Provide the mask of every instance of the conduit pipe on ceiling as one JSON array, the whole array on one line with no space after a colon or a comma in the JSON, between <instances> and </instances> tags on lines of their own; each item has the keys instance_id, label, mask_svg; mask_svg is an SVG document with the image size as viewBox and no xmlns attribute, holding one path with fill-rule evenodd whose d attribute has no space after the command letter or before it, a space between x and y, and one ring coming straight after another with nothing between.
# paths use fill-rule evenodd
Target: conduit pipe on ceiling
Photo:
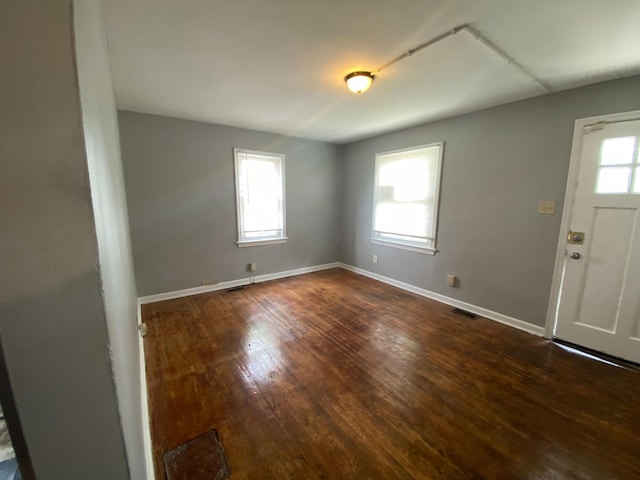
<instances>
[{"instance_id":1,"label":"conduit pipe on ceiling","mask_svg":"<svg viewBox=\"0 0 640 480\"><path fill-rule=\"evenodd\" d=\"M377 72L380 72L390 66L404 59L413 55L417 52L421 50L437 43L447 38L456 34L463 29L467 28L469 24L464 24L454 27L454 28L431 39L413 48L393 59L377 69Z\"/></svg>"},{"instance_id":2,"label":"conduit pipe on ceiling","mask_svg":"<svg viewBox=\"0 0 640 480\"><path fill-rule=\"evenodd\" d=\"M465 31L486 48L504 60L507 64L511 65L530 78L535 83L545 90L548 94L552 92L552 88L537 77L529 70L491 41L470 24L461 24L411 49L388 62L377 69L376 74L400 61L411 56L420 51L460 32Z\"/></svg>"},{"instance_id":3,"label":"conduit pipe on ceiling","mask_svg":"<svg viewBox=\"0 0 640 480\"><path fill-rule=\"evenodd\" d=\"M538 78L534 74L508 54L492 42L485 36L472 26L467 24L461 29L465 31L481 44L504 60L509 64L513 66L530 78L548 93L552 92L551 87Z\"/></svg>"}]
</instances>

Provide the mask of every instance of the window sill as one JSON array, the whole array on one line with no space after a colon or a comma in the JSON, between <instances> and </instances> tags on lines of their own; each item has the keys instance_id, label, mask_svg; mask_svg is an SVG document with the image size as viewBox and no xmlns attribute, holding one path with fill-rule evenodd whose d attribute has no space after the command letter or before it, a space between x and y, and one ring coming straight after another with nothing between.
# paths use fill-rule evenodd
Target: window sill
<instances>
[{"instance_id":1,"label":"window sill","mask_svg":"<svg viewBox=\"0 0 640 480\"><path fill-rule=\"evenodd\" d=\"M371 238L372 243L375 244L395 248L414 252L424 254L431 255L435 255L438 250L426 247L419 247L405 244L397 242L393 242L385 240L375 239L377 238Z\"/></svg>"},{"instance_id":2,"label":"window sill","mask_svg":"<svg viewBox=\"0 0 640 480\"><path fill-rule=\"evenodd\" d=\"M272 239L256 240L240 241L236 242L238 247L242 248L246 247L257 246L265 245L280 244L286 243L288 237L284 237L282 238Z\"/></svg>"}]
</instances>

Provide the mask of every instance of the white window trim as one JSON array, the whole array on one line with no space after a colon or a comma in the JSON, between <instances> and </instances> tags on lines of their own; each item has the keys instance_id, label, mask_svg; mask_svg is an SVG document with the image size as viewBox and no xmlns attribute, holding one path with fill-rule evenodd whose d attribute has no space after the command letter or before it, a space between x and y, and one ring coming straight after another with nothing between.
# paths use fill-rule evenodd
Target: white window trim
<instances>
[{"instance_id":1,"label":"white window trim","mask_svg":"<svg viewBox=\"0 0 640 480\"><path fill-rule=\"evenodd\" d=\"M261 240L259 239L255 240L243 241L237 241L236 243L240 248L255 246L264 245L279 244L286 243L289 237L281 237L283 238L271 239L265 239Z\"/></svg>"},{"instance_id":2,"label":"white window trim","mask_svg":"<svg viewBox=\"0 0 640 480\"><path fill-rule=\"evenodd\" d=\"M428 247L421 247L414 245L405 244L400 242L395 242L372 237L370 239L373 244L375 244L394 248L430 255L435 255L438 251L437 249Z\"/></svg>"},{"instance_id":3,"label":"white window trim","mask_svg":"<svg viewBox=\"0 0 640 480\"><path fill-rule=\"evenodd\" d=\"M372 224L371 223L372 232L370 240L374 244L386 246L424 254L433 255L438 252L437 247L437 238L439 219L439 206L441 179L442 163L444 148L444 141L417 146L376 153L375 160L375 167L373 190ZM427 148L438 146L438 159L436 169L436 179L434 203L434 236L432 246L428 247L422 247L418 245L406 243L376 236L375 225L375 221L376 207L378 203L378 181L380 157L386 155L405 152Z\"/></svg>"},{"instance_id":4,"label":"white window trim","mask_svg":"<svg viewBox=\"0 0 640 480\"><path fill-rule=\"evenodd\" d=\"M286 232L286 179L285 156L284 154L240 148L233 148L234 160L234 171L235 179L236 201L237 231L237 246L242 248L247 247L287 243L288 238ZM282 236L265 238L261 239L257 238L249 240L241 240L242 236L241 200L240 196L239 179L239 154L242 153L276 157L280 158L281 166L282 188L282 209L283 221Z\"/></svg>"}]
</instances>

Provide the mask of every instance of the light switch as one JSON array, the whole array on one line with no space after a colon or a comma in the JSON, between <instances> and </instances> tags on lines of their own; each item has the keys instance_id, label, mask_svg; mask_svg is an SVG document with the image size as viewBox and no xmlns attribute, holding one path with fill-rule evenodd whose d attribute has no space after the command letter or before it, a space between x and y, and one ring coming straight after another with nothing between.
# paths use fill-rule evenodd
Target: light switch
<instances>
[{"instance_id":1,"label":"light switch","mask_svg":"<svg viewBox=\"0 0 640 480\"><path fill-rule=\"evenodd\" d=\"M555 214L556 205L556 201L541 201L539 202L538 213L540 214L547 215L551 215Z\"/></svg>"}]
</instances>

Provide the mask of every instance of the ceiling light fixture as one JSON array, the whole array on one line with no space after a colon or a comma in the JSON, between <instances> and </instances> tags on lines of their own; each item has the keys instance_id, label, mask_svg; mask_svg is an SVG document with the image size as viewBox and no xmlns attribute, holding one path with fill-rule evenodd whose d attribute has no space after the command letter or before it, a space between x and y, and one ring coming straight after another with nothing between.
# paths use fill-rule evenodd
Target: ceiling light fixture
<instances>
[{"instance_id":1,"label":"ceiling light fixture","mask_svg":"<svg viewBox=\"0 0 640 480\"><path fill-rule=\"evenodd\" d=\"M463 24L455 27L411 49L388 62L376 70L376 74L402 60L422 50L462 31L469 33L472 37L501 58L508 64L513 66L532 79L532 81L548 92L552 91L550 87L534 75L527 69L493 43L470 24ZM355 93L362 93L369 89L375 77L374 73L367 71L358 71L348 74L345 78L348 89Z\"/></svg>"},{"instance_id":2,"label":"ceiling light fixture","mask_svg":"<svg viewBox=\"0 0 640 480\"><path fill-rule=\"evenodd\" d=\"M363 71L357 71L349 74L345 77L345 81L349 90L355 93L363 93L369 89L375 77L371 72Z\"/></svg>"},{"instance_id":3,"label":"ceiling light fixture","mask_svg":"<svg viewBox=\"0 0 640 480\"><path fill-rule=\"evenodd\" d=\"M349 90L355 93L362 93L369 89L375 77L372 72L364 71L357 71L349 74L345 77L345 81ZM376 73L380 72L384 69L394 64L403 59L408 57L421 50L459 32L461 30L467 27L467 24L455 27L452 29L400 55L377 69Z\"/></svg>"}]
</instances>

